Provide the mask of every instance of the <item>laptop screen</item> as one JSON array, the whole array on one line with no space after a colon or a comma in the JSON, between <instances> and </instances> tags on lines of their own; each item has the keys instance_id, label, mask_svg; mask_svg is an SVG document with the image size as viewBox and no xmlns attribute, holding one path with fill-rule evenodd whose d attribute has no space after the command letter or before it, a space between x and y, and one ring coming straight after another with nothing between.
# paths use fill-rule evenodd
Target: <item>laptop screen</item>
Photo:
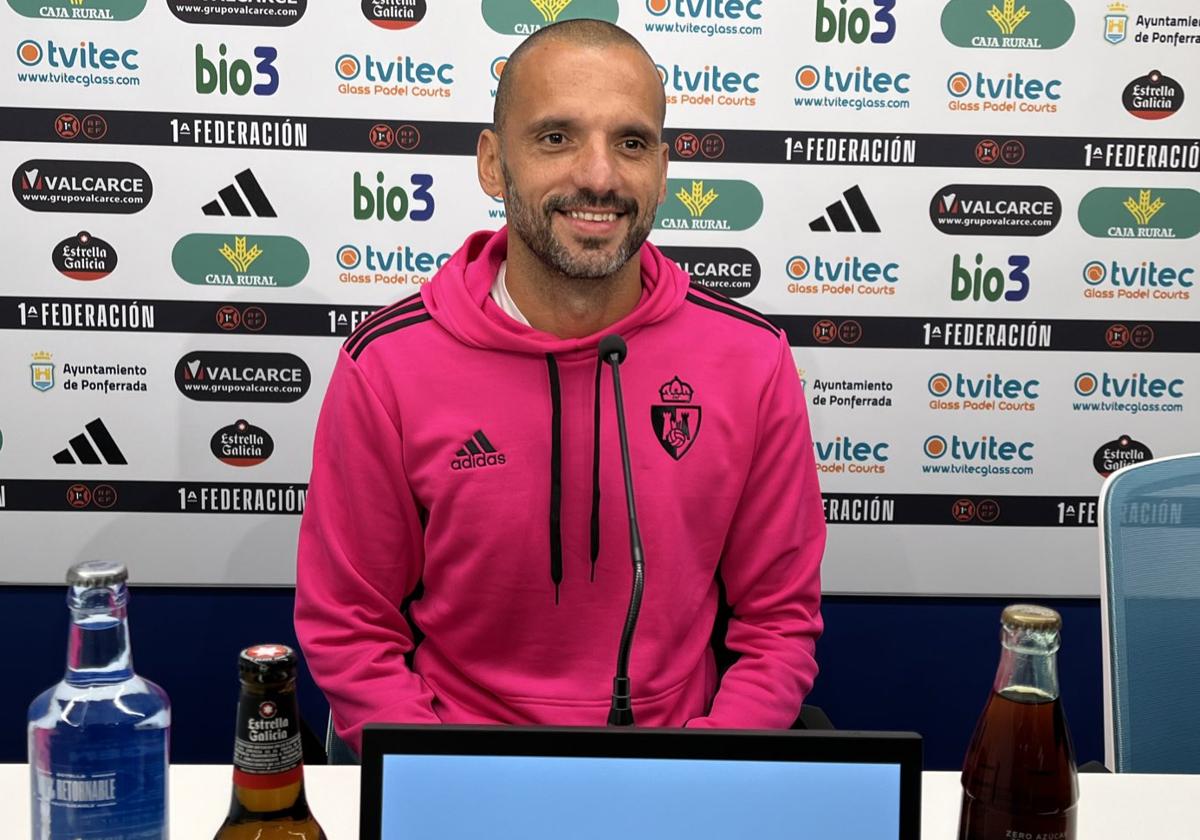
<instances>
[{"instance_id":1,"label":"laptop screen","mask_svg":"<svg viewBox=\"0 0 1200 840\"><path fill-rule=\"evenodd\" d=\"M838 838L842 840L895 840L900 837L900 765L703 759L439 755L389 755L384 757L381 840L424 840L431 837L602 840L627 837L727 840L741 836L760 840L795 840L798 836Z\"/></svg>"},{"instance_id":2,"label":"laptop screen","mask_svg":"<svg viewBox=\"0 0 1200 840\"><path fill-rule=\"evenodd\" d=\"M919 836L921 745L918 735L900 733L699 731L427 726L370 726L364 734L361 811L363 840L416 840L484 837L529 840L657 840L672 837L700 840L752 837L756 840L794 840L801 837L835 837L841 840L916 840Z\"/></svg>"}]
</instances>

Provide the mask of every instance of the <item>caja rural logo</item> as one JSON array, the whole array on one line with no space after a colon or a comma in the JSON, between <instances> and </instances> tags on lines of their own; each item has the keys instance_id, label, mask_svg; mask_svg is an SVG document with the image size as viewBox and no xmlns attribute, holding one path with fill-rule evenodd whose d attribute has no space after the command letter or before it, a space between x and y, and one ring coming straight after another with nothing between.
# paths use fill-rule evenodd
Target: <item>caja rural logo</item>
<instances>
[{"instance_id":1,"label":"caja rural logo","mask_svg":"<svg viewBox=\"0 0 1200 840\"><path fill-rule=\"evenodd\" d=\"M513 35L528 35L544 27L562 20L585 18L598 19L616 24L619 12L618 0L483 0L481 12L484 20L491 29L502 34Z\"/></svg>"},{"instance_id":2,"label":"caja rural logo","mask_svg":"<svg viewBox=\"0 0 1200 840\"><path fill-rule=\"evenodd\" d=\"M848 294L893 296L900 279L898 262L885 262L863 259L856 255L839 258L818 255L794 255L786 263L786 272L791 281L787 286L787 291L792 294L844 295Z\"/></svg>"},{"instance_id":3,"label":"caja rural logo","mask_svg":"<svg viewBox=\"0 0 1200 840\"><path fill-rule=\"evenodd\" d=\"M748 229L758 221L763 212L763 198L758 189L750 182L738 180L709 180L667 179L667 199L659 209L653 226L659 229L697 231L736 231Z\"/></svg>"},{"instance_id":4,"label":"caja rural logo","mask_svg":"<svg viewBox=\"0 0 1200 840\"><path fill-rule=\"evenodd\" d=\"M375 95L397 97L451 98L453 91L455 66L447 62L434 62L415 60L411 55L379 57L371 54L344 53L335 59L335 72L340 81L337 88L338 94L357 96Z\"/></svg>"},{"instance_id":5,"label":"caja rural logo","mask_svg":"<svg viewBox=\"0 0 1200 840\"><path fill-rule=\"evenodd\" d=\"M85 20L91 22L125 21L137 17L145 8L146 0L75 0L8 0L8 4L15 12L26 17L68 20Z\"/></svg>"},{"instance_id":6,"label":"caja rural logo","mask_svg":"<svg viewBox=\"0 0 1200 840\"><path fill-rule=\"evenodd\" d=\"M1087 299L1102 300L1145 300L1168 301L1191 300L1190 290L1194 285L1195 267L1187 265L1181 267L1156 263L1153 259L1130 263L1115 260L1108 261L1092 260L1085 264L1082 275L1085 285L1083 296Z\"/></svg>"},{"instance_id":7,"label":"caja rural logo","mask_svg":"<svg viewBox=\"0 0 1200 840\"><path fill-rule=\"evenodd\" d=\"M1075 27L1075 14L1066 0L1028 0L1019 4L1013 0L1002 0L998 3L987 0L951 0L942 11L941 26L944 35L949 42L960 47L994 49L1055 49L1062 46L1070 39Z\"/></svg>"},{"instance_id":8,"label":"caja rural logo","mask_svg":"<svg viewBox=\"0 0 1200 840\"><path fill-rule=\"evenodd\" d=\"M754 107L758 103L755 94L760 92L760 75L756 72L732 71L714 63L688 67L677 64L656 66L666 93L666 101L669 105Z\"/></svg>"},{"instance_id":9,"label":"caja rural logo","mask_svg":"<svg viewBox=\"0 0 1200 840\"><path fill-rule=\"evenodd\" d=\"M1081 201L1078 212L1079 224L1091 236L1102 238L1154 239L1188 239L1200 232L1200 192L1187 188L1163 188L1137 189L1102 187L1089 191Z\"/></svg>"},{"instance_id":10,"label":"caja rural logo","mask_svg":"<svg viewBox=\"0 0 1200 840\"><path fill-rule=\"evenodd\" d=\"M309 255L301 243L291 237L242 233L215 234L196 233L186 235L177 242L172 251L172 265L179 277L189 284L210 286L282 288L294 286L303 280L309 269Z\"/></svg>"},{"instance_id":11,"label":"caja rural logo","mask_svg":"<svg viewBox=\"0 0 1200 840\"><path fill-rule=\"evenodd\" d=\"M336 259L339 270L338 279L340 283L363 287L371 285L420 285L426 283L453 256L448 252L436 253L415 249L407 245L380 248L371 244L360 245L347 243L337 249Z\"/></svg>"},{"instance_id":12,"label":"caja rural logo","mask_svg":"<svg viewBox=\"0 0 1200 840\"><path fill-rule=\"evenodd\" d=\"M1040 392L1040 380L1011 377L995 372L980 376L971 376L960 371L950 372L939 371L930 376L927 383L927 390L933 398L928 403L929 409L937 411L1009 411L1032 412L1036 410Z\"/></svg>"}]
</instances>

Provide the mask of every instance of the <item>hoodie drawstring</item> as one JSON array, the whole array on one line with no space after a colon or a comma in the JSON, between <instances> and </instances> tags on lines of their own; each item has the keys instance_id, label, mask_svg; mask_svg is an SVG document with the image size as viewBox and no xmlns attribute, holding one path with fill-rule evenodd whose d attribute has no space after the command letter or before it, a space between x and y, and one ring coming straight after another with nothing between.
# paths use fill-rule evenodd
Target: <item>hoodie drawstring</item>
<instances>
[{"instance_id":1,"label":"hoodie drawstring","mask_svg":"<svg viewBox=\"0 0 1200 840\"><path fill-rule=\"evenodd\" d=\"M561 519L562 461L561 436L562 413L560 383L557 362L553 355L547 352L546 357L548 369L552 409L552 435L549 524L550 556L550 575L555 588L555 604L559 604L559 594L563 573Z\"/></svg>"}]
</instances>

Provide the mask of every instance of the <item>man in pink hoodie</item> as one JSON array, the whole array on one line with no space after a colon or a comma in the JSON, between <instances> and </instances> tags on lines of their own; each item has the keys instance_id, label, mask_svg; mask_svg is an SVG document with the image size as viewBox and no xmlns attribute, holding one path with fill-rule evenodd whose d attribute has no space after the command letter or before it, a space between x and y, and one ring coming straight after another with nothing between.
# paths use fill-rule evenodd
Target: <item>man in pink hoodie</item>
<instances>
[{"instance_id":1,"label":"man in pink hoodie","mask_svg":"<svg viewBox=\"0 0 1200 840\"><path fill-rule=\"evenodd\" d=\"M608 23L574 20L541 29L513 52L499 86L493 127L478 140L478 175L485 193L505 200L508 228L474 234L421 292L371 315L344 344L327 391L316 434L312 479L300 535L295 623L311 671L330 702L337 731L357 750L363 724L373 722L604 725L631 585L629 534L611 378L596 349L603 335L620 334L629 348L621 372L639 520L645 547L645 593L630 662L635 720L646 726L786 728L794 721L816 675L815 642L821 631L819 571L825 527L803 395L786 337L760 314L702 288L645 240L666 190L665 100L656 66L634 38ZM710 642L722 582L732 613L725 641L738 660L719 678Z\"/></svg>"}]
</instances>

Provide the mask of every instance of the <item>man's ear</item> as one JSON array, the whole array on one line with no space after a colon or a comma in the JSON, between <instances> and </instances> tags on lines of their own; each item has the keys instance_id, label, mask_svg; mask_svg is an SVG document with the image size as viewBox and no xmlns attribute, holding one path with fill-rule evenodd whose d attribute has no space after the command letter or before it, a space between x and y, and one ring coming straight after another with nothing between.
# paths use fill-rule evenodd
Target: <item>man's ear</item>
<instances>
[{"instance_id":1,"label":"man's ear","mask_svg":"<svg viewBox=\"0 0 1200 840\"><path fill-rule=\"evenodd\" d=\"M503 198L504 182L500 160L500 137L492 129L484 129L479 136L477 146L477 172L480 186L487 195L497 198Z\"/></svg>"},{"instance_id":2,"label":"man's ear","mask_svg":"<svg viewBox=\"0 0 1200 840\"><path fill-rule=\"evenodd\" d=\"M666 142L661 144L662 173L658 203L660 206L665 201L667 194L667 181L669 157L669 146Z\"/></svg>"}]
</instances>

